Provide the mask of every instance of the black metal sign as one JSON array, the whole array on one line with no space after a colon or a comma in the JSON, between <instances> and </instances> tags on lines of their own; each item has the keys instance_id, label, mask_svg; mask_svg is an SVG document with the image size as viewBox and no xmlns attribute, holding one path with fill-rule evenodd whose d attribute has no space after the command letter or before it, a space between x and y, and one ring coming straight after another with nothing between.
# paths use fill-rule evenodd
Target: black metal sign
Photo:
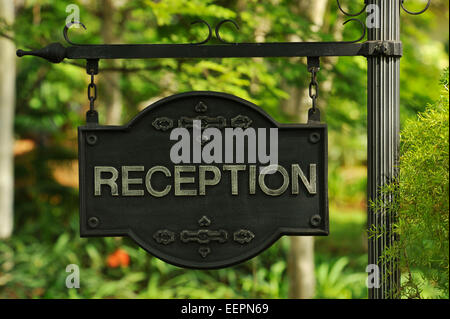
<instances>
[{"instance_id":1,"label":"black metal sign","mask_svg":"<svg viewBox=\"0 0 450 319\"><path fill-rule=\"evenodd\" d=\"M225 267L244 261L260 253L283 235L328 235L327 166L327 129L325 124L316 123L279 125L258 107L247 101L227 94L211 92L190 92L172 96L158 101L141 112L127 126L105 126L89 124L79 128L80 224L82 236L128 236L148 252L169 263L183 267L204 269ZM194 123L201 123L201 129L214 128L225 135L226 129L245 131L252 127L256 133L256 139L246 136L243 155L240 159L236 150L230 161L225 145L221 143L223 161L217 156L206 164L204 158L196 159ZM263 164L250 154L265 129L278 128L278 159L273 173L265 173ZM182 162L174 163L171 153L177 140L171 139L171 131L177 128L184 128L193 135L189 157L190 163ZM201 150L214 140L201 135ZM238 137L234 136L235 147L239 146Z\"/></svg>"},{"instance_id":2,"label":"black metal sign","mask_svg":"<svg viewBox=\"0 0 450 319\"><path fill-rule=\"evenodd\" d=\"M302 235L328 235L327 170L327 155L326 126L319 124L320 114L315 104L318 95L316 79L319 57L334 56L364 56L368 58L368 150L368 200L378 197L378 188L384 185L387 176L394 176L398 145L399 60L403 52L399 33L400 7L409 14L417 15L426 11L432 2L428 0L424 10L416 12L409 11L405 6L405 1L366 0L363 9L357 13L347 13L337 0L338 7L347 16L355 17L367 12L374 26L368 26L368 41L357 43L366 36L366 25L354 17L344 22L356 21L360 24L363 32L358 40L341 42L238 43L227 44L220 36L220 27L229 21L238 28L236 22L227 19L219 22L215 29L216 39L225 44L204 46L212 37L212 27L204 20L194 21L208 26L209 36L203 41L191 44L91 45L78 45L69 40L68 29L75 24L85 25L78 21L67 23L62 34L70 46L53 43L41 49L30 51L17 50L17 56L33 55L43 58L53 63L59 63L67 59L86 59L86 71L92 77L88 89L90 108L86 115L88 125L79 129L80 187L81 213L80 211L81 236L107 236L128 235L149 252L173 264L194 268L219 268L246 260L259 253L283 234ZM214 57L308 57L308 69L313 75L309 92L313 102L308 125L279 125L255 106L238 98L223 94L201 92L178 95L158 102L146 109L125 127L98 126L98 114L94 108L96 89L94 81L100 59L201 58ZM167 141L168 131L176 127L194 128L196 119L207 126L223 130L232 127L280 128L279 152L280 160L275 174L261 174L254 162L222 165L174 165L167 156L171 143ZM398 292L400 277L397 264L391 262L391 269L382 271L383 277L381 288L369 288L369 298L386 298L386 291ZM379 264L381 252L392 245L392 229L387 229L385 237L369 238L369 264ZM392 225L393 213L376 214L368 210L368 225ZM200 136L200 145L210 144ZM384 98L386 91L395 97ZM379 165L380 158L389 165ZM305 173L309 162L309 177ZM191 183L191 189L181 188ZM141 176L129 177L140 172ZM182 177L186 173L194 176Z\"/></svg>"}]
</instances>

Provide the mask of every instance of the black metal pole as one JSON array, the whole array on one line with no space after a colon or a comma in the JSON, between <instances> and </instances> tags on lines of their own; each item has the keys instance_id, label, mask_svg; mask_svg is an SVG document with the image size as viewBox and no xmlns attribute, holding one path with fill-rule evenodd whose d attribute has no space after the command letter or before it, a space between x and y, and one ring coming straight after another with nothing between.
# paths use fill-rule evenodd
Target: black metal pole
<instances>
[{"instance_id":1,"label":"black metal pole","mask_svg":"<svg viewBox=\"0 0 450 319\"><path fill-rule=\"evenodd\" d=\"M393 181L397 174L397 166L399 143L399 89L400 57L392 57L380 56L378 57L368 57L368 202L368 227L383 230L382 236L369 238L369 264L375 264L379 266L380 282L379 288L369 286L369 298L376 299L397 298L399 289L400 281L398 266L396 262L383 263L381 257L384 251L392 245L394 238L392 228L393 219L396 213L385 208L372 209L370 203L379 200L381 196L385 206L392 199L392 195L384 193L380 194L380 188ZM380 28L369 28L368 33L368 40L400 41L400 0L370 0L368 5L377 5L380 13Z\"/></svg>"}]
</instances>

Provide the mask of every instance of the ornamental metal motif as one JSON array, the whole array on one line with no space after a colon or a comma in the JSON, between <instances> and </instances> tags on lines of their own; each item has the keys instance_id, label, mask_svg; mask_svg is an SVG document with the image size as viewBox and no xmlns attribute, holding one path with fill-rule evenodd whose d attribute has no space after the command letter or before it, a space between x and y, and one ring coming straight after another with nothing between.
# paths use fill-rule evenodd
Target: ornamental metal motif
<instances>
[{"instance_id":1,"label":"ornamental metal motif","mask_svg":"<svg viewBox=\"0 0 450 319\"><path fill-rule=\"evenodd\" d=\"M166 117L159 117L161 118L156 118L152 123L153 127L157 130L166 131L172 128L173 128L173 120Z\"/></svg>"},{"instance_id":2,"label":"ornamental metal motif","mask_svg":"<svg viewBox=\"0 0 450 319\"><path fill-rule=\"evenodd\" d=\"M175 241L175 233L171 231L167 230L158 230L153 236L153 237L157 243L167 245Z\"/></svg>"},{"instance_id":3,"label":"ornamental metal motif","mask_svg":"<svg viewBox=\"0 0 450 319\"><path fill-rule=\"evenodd\" d=\"M202 245L198 250L198 253L205 259L212 251L210 246L205 246L213 242L223 244L228 242L228 232L222 229L218 230L212 230L203 228L196 230L182 230L179 234L180 241L186 244L195 243ZM166 229L162 230L159 230L152 236L158 244L167 245L175 242L176 237L175 232ZM254 233L246 229L240 229L233 233L233 240L242 245L250 243L255 237ZM211 224L211 220L206 216L202 216L198 221L198 225L201 227L209 227Z\"/></svg>"},{"instance_id":4,"label":"ornamental metal motif","mask_svg":"<svg viewBox=\"0 0 450 319\"><path fill-rule=\"evenodd\" d=\"M237 128L238 127L244 129L245 129L251 126L252 122L252 120L248 117L243 115L239 115L231 119L231 127Z\"/></svg>"},{"instance_id":5,"label":"ornamental metal motif","mask_svg":"<svg viewBox=\"0 0 450 319\"><path fill-rule=\"evenodd\" d=\"M256 236L249 230L243 229L239 229L241 230L234 232L233 237L235 241L241 244L245 244L250 242Z\"/></svg>"}]
</instances>

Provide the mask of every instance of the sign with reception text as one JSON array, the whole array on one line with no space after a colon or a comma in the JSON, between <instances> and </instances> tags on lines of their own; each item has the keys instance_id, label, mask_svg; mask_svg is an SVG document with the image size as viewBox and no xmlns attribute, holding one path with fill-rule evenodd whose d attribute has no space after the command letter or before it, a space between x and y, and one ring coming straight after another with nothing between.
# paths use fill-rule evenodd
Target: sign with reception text
<instances>
[{"instance_id":1,"label":"sign with reception text","mask_svg":"<svg viewBox=\"0 0 450 319\"><path fill-rule=\"evenodd\" d=\"M188 92L165 98L147 107L125 126L106 126L91 124L79 128L80 226L81 236L128 236L149 253L167 262L181 267L207 269L226 267L256 256L283 235L328 235L327 160L327 128L325 124L310 122L306 124L278 124L259 107L238 97L217 92Z\"/></svg>"}]
</instances>

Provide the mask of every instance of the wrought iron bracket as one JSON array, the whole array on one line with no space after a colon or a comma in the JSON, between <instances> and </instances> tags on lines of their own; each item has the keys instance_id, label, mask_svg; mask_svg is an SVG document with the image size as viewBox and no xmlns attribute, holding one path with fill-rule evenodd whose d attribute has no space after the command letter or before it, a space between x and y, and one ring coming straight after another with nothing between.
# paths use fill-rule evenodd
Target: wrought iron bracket
<instances>
[{"instance_id":1,"label":"wrought iron bracket","mask_svg":"<svg viewBox=\"0 0 450 319\"><path fill-rule=\"evenodd\" d=\"M86 70L87 74L92 75L97 75L99 71L99 59L88 59L86 65Z\"/></svg>"},{"instance_id":2,"label":"wrought iron bracket","mask_svg":"<svg viewBox=\"0 0 450 319\"><path fill-rule=\"evenodd\" d=\"M367 41L363 42L364 46L361 53L366 57L382 56L389 57L402 57L403 53L403 49L401 41Z\"/></svg>"},{"instance_id":3,"label":"wrought iron bracket","mask_svg":"<svg viewBox=\"0 0 450 319\"><path fill-rule=\"evenodd\" d=\"M316 69L318 71L320 68L320 58L318 57L308 57L307 60L307 67L309 72L310 72L314 69Z\"/></svg>"},{"instance_id":4,"label":"wrought iron bracket","mask_svg":"<svg viewBox=\"0 0 450 319\"><path fill-rule=\"evenodd\" d=\"M224 20L218 23L215 29L216 38L224 44L212 45L204 45L212 38L212 27L205 21L201 19L192 23L204 23L208 28L208 36L205 40L195 43L171 44L102 44L98 45L88 44L78 44L71 41L68 35L69 28L76 23L86 29L85 25L78 21L70 23L64 27L63 35L67 43L72 46L65 47L59 43L53 43L41 49L30 51L17 50L17 56L21 57L26 55L37 56L54 63L59 63L66 59L84 59L90 61L105 59L140 59L163 58L225 58L276 57L314 57L337 56L371 56L376 55L401 56L401 43L385 43L359 42L366 36L366 26L358 19L353 18L344 22L344 26L350 22L355 22L360 26L361 32L360 37L353 41L329 42L284 42L262 43L228 43L220 37L220 29L222 25L228 22L233 24L239 30L238 24L232 20ZM95 64L88 62L88 67ZM87 70L90 75L92 70Z\"/></svg>"},{"instance_id":5,"label":"wrought iron bracket","mask_svg":"<svg viewBox=\"0 0 450 319\"><path fill-rule=\"evenodd\" d=\"M246 43L211 45L177 44L146 44L128 45L124 44L114 45L80 45L65 47L58 43L53 43L42 49L30 51L17 50L17 56L21 57L27 55L41 57L53 63L59 63L66 59L83 59L88 60L111 59L140 59L163 58L221 58L244 57L314 57L337 56L393 56L397 57L402 56L402 42L384 41L367 41L362 43L346 42L296 42L266 43Z\"/></svg>"},{"instance_id":6,"label":"wrought iron bracket","mask_svg":"<svg viewBox=\"0 0 450 319\"><path fill-rule=\"evenodd\" d=\"M86 29L85 25L77 20L65 25L63 32L64 38L71 46L65 47L59 43L53 43L41 49L31 51L17 50L17 57L29 55L43 58L53 63L59 63L66 59L83 59L88 60L87 67L95 65L88 61L106 59L140 59L163 58L225 58L274 57L316 57L339 56L359 56L372 57L377 56L402 57L402 42L386 41L373 41L359 42L366 36L366 26L358 19L352 18L344 22L344 26L349 22L356 22L360 25L362 34L357 40L338 42L287 42L265 43L229 43L221 38L220 33L221 26L226 23L231 23L239 30L239 25L233 20L227 19L218 23L215 29L216 39L225 44L213 45L205 45L212 37L212 29L208 22L200 19L191 23L193 24L202 23L208 27L208 37L204 40L199 42L186 44L122 44L115 45L105 44L98 45L84 44L77 44L71 41L68 35L69 28L76 23ZM353 17L361 15L367 8L369 1L365 0L363 9L356 13L349 13L345 11L337 0L338 7L345 15ZM428 0L425 8L417 12L412 12L405 8L405 0L399 0L403 10L410 14L416 15L425 12L431 4L431 0Z\"/></svg>"}]
</instances>

